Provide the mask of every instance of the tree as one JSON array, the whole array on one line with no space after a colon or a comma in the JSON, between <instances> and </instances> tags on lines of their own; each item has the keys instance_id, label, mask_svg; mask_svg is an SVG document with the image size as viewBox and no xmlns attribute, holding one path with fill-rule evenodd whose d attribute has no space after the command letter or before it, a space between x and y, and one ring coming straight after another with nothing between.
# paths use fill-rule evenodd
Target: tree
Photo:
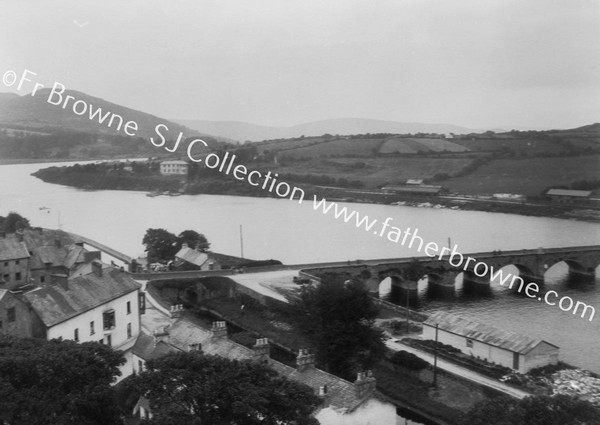
<instances>
[{"instance_id":1,"label":"tree","mask_svg":"<svg viewBox=\"0 0 600 425\"><path fill-rule=\"evenodd\" d=\"M0 216L0 226L2 230L8 233L13 233L20 229L29 228L30 224L28 219L15 212L10 212L5 218Z\"/></svg>"},{"instance_id":2,"label":"tree","mask_svg":"<svg viewBox=\"0 0 600 425\"><path fill-rule=\"evenodd\" d=\"M282 424L315 425L319 423L312 417L312 413L321 401L308 386L292 382L281 376L267 366L249 361L230 360L216 356L205 355L198 351L172 353L147 362L147 370L135 377L127 384L149 400L153 416L147 423L166 425L193 424L203 425L262 424L269 425Z\"/></svg>"},{"instance_id":3,"label":"tree","mask_svg":"<svg viewBox=\"0 0 600 425\"><path fill-rule=\"evenodd\" d=\"M467 422L471 425L589 425L600 423L600 411L590 403L572 396L564 395L556 395L554 396L537 396L527 397L521 400L516 400L506 397L490 399L476 405L469 414Z\"/></svg>"},{"instance_id":4,"label":"tree","mask_svg":"<svg viewBox=\"0 0 600 425\"><path fill-rule=\"evenodd\" d=\"M119 424L119 413L114 402L114 395L111 384L120 373L118 367L125 362L121 353L114 351L108 346L91 342L79 344L73 341L24 339L3 335L0 339L0 423L8 425L40 425L44 424L67 425L102 425Z\"/></svg>"},{"instance_id":5,"label":"tree","mask_svg":"<svg viewBox=\"0 0 600 425\"><path fill-rule=\"evenodd\" d=\"M204 235L197 232L193 230L185 230L178 235L178 245L180 248L183 243L187 243L188 247L195 248L202 252L206 252L209 248L210 244Z\"/></svg>"},{"instance_id":6,"label":"tree","mask_svg":"<svg viewBox=\"0 0 600 425\"><path fill-rule=\"evenodd\" d=\"M370 368L380 359L384 352L383 333L374 327L374 321L378 313L378 308L373 302L362 282L353 280L344 282L340 277L325 280L317 286L303 286L297 295L289 298L291 308L299 330L306 334L315 349L316 359L321 366L333 373L348 379L354 379L356 372Z\"/></svg>"},{"instance_id":7,"label":"tree","mask_svg":"<svg viewBox=\"0 0 600 425\"><path fill-rule=\"evenodd\" d=\"M178 250L178 237L162 228L155 229L150 227L146 232L142 242L146 248L145 250L148 254L148 258L152 261L167 261L173 259Z\"/></svg>"}]
</instances>

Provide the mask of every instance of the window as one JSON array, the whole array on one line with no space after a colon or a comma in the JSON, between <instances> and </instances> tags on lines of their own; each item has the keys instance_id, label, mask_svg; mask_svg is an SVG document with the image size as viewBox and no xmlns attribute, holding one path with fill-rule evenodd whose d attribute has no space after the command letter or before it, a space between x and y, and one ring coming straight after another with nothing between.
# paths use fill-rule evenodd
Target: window
<instances>
[{"instance_id":1,"label":"window","mask_svg":"<svg viewBox=\"0 0 600 425\"><path fill-rule=\"evenodd\" d=\"M20 264L20 260L15 260L15 264L18 265Z\"/></svg>"},{"instance_id":2,"label":"window","mask_svg":"<svg viewBox=\"0 0 600 425\"><path fill-rule=\"evenodd\" d=\"M0 329L2 329L3 325L3 323L0 319Z\"/></svg>"},{"instance_id":3,"label":"window","mask_svg":"<svg viewBox=\"0 0 600 425\"><path fill-rule=\"evenodd\" d=\"M473 340L469 339L466 339L466 346L470 348L474 347L473 346Z\"/></svg>"},{"instance_id":4,"label":"window","mask_svg":"<svg viewBox=\"0 0 600 425\"><path fill-rule=\"evenodd\" d=\"M79 342L79 332L78 328L75 328L74 331L74 340L77 342Z\"/></svg>"},{"instance_id":5,"label":"window","mask_svg":"<svg viewBox=\"0 0 600 425\"><path fill-rule=\"evenodd\" d=\"M40 276L40 283L44 283L45 281L45 276Z\"/></svg>"},{"instance_id":6,"label":"window","mask_svg":"<svg viewBox=\"0 0 600 425\"><path fill-rule=\"evenodd\" d=\"M9 263L8 261L5 261L4 264L5 267L8 267Z\"/></svg>"},{"instance_id":7,"label":"window","mask_svg":"<svg viewBox=\"0 0 600 425\"><path fill-rule=\"evenodd\" d=\"M146 293L140 292L139 295L139 313L141 314L145 314L146 303L145 294Z\"/></svg>"},{"instance_id":8,"label":"window","mask_svg":"<svg viewBox=\"0 0 600 425\"><path fill-rule=\"evenodd\" d=\"M142 360L138 360L138 366L139 372L142 372L143 370L143 364Z\"/></svg>"},{"instance_id":9,"label":"window","mask_svg":"<svg viewBox=\"0 0 600 425\"><path fill-rule=\"evenodd\" d=\"M114 310L108 310L103 313L103 326L104 330L110 330L114 328L115 326L115 314Z\"/></svg>"},{"instance_id":10,"label":"window","mask_svg":"<svg viewBox=\"0 0 600 425\"><path fill-rule=\"evenodd\" d=\"M94 335L95 333L95 326L94 321L91 321L90 324L90 335Z\"/></svg>"},{"instance_id":11,"label":"window","mask_svg":"<svg viewBox=\"0 0 600 425\"><path fill-rule=\"evenodd\" d=\"M132 336L132 327L131 323L128 323L127 326L127 338L131 338Z\"/></svg>"},{"instance_id":12,"label":"window","mask_svg":"<svg viewBox=\"0 0 600 425\"><path fill-rule=\"evenodd\" d=\"M10 275L8 274L4 274L3 277L4 281L8 282L9 280L10 282Z\"/></svg>"},{"instance_id":13,"label":"window","mask_svg":"<svg viewBox=\"0 0 600 425\"><path fill-rule=\"evenodd\" d=\"M21 280L21 272L16 272L15 275L15 280L17 281Z\"/></svg>"},{"instance_id":14,"label":"window","mask_svg":"<svg viewBox=\"0 0 600 425\"><path fill-rule=\"evenodd\" d=\"M12 322L13 322L16 320L16 316L15 307L12 307L7 310L7 318L9 323Z\"/></svg>"},{"instance_id":15,"label":"window","mask_svg":"<svg viewBox=\"0 0 600 425\"><path fill-rule=\"evenodd\" d=\"M131 312L131 302L129 301L128 300L126 306L127 310L127 314L130 314Z\"/></svg>"},{"instance_id":16,"label":"window","mask_svg":"<svg viewBox=\"0 0 600 425\"><path fill-rule=\"evenodd\" d=\"M112 346L112 339L110 334L108 335L107 335L106 339L106 343L108 346Z\"/></svg>"}]
</instances>

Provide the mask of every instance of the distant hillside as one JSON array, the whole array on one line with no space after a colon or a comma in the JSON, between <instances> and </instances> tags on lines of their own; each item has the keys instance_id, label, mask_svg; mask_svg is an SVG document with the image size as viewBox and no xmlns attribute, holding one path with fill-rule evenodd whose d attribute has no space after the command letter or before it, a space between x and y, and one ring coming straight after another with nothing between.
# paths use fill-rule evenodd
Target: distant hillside
<instances>
[{"instance_id":1,"label":"distant hillside","mask_svg":"<svg viewBox=\"0 0 600 425\"><path fill-rule=\"evenodd\" d=\"M274 139L294 138L302 136L311 137L327 134L338 135L389 133L394 134L437 133L448 133L463 134L473 132L473 130L463 127L445 124L407 123L378 120L354 118L339 118L306 123L287 127L270 127L234 121L175 120L173 120L191 128L200 129L212 134L240 141L258 141Z\"/></svg>"},{"instance_id":2,"label":"distant hillside","mask_svg":"<svg viewBox=\"0 0 600 425\"><path fill-rule=\"evenodd\" d=\"M27 95L22 96L12 93L0 93L0 127L10 128L15 125L17 128L73 130L88 133L100 133L125 136L122 128L119 132L114 128L107 127L106 123L100 124L95 120L91 120L88 113L81 116L74 113L71 106L73 101L64 109L57 105L53 105L47 102L50 89L38 90L35 96ZM138 130L135 135L146 139L152 136L156 137L154 129L157 124L165 124L169 129L168 133L164 131L166 137L176 139L180 131L184 132L185 137L200 136L208 136L210 133L188 128L180 124L149 114L129 108L83 93L71 90L67 90L63 95L63 99L68 95L92 105L94 109L102 108L103 113L109 112L122 116L125 122L134 120L138 125Z\"/></svg>"},{"instance_id":3,"label":"distant hillside","mask_svg":"<svg viewBox=\"0 0 600 425\"><path fill-rule=\"evenodd\" d=\"M161 126L160 131L167 141L165 145L171 147L182 131L184 138L201 137L211 146L215 147L222 142L227 142L226 138L217 138L156 116L125 107L76 91L68 91L62 95L64 100L67 94L87 103L87 112L78 116L72 109L73 100L64 110L61 106L48 103L49 89L37 91L35 96L27 95L21 96L11 93L0 93L0 156L1 160L54 159L89 159L146 156L162 156L170 154L165 150L150 144L149 137L160 138L155 132L156 125L165 124L168 130ZM127 136L124 127L129 120L137 123L138 131L128 131L136 137ZM117 129L120 121L117 117L109 128L110 114L116 114L124 118L120 130ZM186 148L182 142L176 154L184 157ZM102 112L91 119L89 110L98 111L100 107ZM106 116L101 125L98 115Z\"/></svg>"}]
</instances>

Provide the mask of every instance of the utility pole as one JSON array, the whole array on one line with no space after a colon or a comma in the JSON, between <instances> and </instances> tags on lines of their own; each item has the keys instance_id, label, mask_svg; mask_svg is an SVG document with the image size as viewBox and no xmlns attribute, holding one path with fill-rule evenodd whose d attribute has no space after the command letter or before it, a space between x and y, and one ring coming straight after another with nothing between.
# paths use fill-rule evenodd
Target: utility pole
<instances>
[{"instance_id":1,"label":"utility pole","mask_svg":"<svg viewBox=\"0 0 600 425\"><path fill-rule=\"evenodd\" d=\"M437 388L437 361L438 341L438 323L436 323L435 326L435 336L434 357L434 361L433 380L433 386Z\"/></svg>"},{"instance_id":2,"label":"utility pole","mask_svg":"<svg viewBox=\"0 0 600 425\"><path fill-rule=\"evenodd\" d=\"M406 290L407 294L406 301L406 318L407 334L411 333L410 332L410 323L409 319L410 313L409 303L410 297L410 288L407 288Z\"/></svg>"},{"instance_id":3,"label":"utility pole","mask_svg":"<svg viewBox=\"0 0 600 425\"><path fill-rule=\"evenodd\" d=\"M244 256L243 239L242 225L240 225L240 237L241 253L241 257L243 260Z\"/></svg>"}]
</instances>

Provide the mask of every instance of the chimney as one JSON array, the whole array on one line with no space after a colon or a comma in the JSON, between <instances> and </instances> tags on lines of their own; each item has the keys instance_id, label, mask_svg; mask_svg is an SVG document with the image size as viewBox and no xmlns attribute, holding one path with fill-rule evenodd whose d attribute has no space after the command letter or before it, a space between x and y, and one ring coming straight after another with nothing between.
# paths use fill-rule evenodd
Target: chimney
<instances>
[{"instance_id":1,"label":"chimney","mask_svg":"<svg viewBox=\"0 0 600 425\"><path fill-rule=\"evenodd\" d=\"M103 272L102 269L102 263L101 263L98 261L94 261L91 263L92 269L92 271L96 276L101 277Z\"/></svg>"},{"instance_id":2,"label":"chimney","mask_svg":"<svg viewBox=\"0 0 600 425\"><path fill-rule=\"evenodd\" d=\"M101 252L99 251L87 251L89 252L84 252L84 262L87 263L91 262L95 260L101 261Z\"/></svg>"},{"instance_id":3,"label":"chimney","mask_svg":"<svg viewBox=\"0 0 600 425\"><path fill-rule=\"evenodd\" d=\"M68 290L68 275L64 274L53 274L49 277L52 285L57 285L61 286L64 290Z\"/></svg>"},{"instance_id":4,"label":"chimney","mask_svg":"<svg viewBox=\"0 0 600 425\"><path fill-rule=\"evenodd\" d=\"M185 309L184 308L182 304L178 304L176 305L172 305L170 308L170 316L173 318L178 318L181 316L181 312Z\"/></svg>"},{"instance_id":5,"label":"chimney","mask_svg":"<svg viewBox=\"0 0 600 425\"><path fill-rule=\"evenodd\" d=\"M357 374L357 378L354 383L354 387L357 398L361 399L365 397L370 396L375 390L376 385L376 381L372 374L372 370L367 372L360 372Z\"/></svg>"},{"instance_id":6,"label":"chimney","mask_svg":"<svg viewBox=\"0 0 600 425\"><path fill-rule=\"evenodd\" d=\"M183 242L181 248L183 249L187 249L189 247L187 243L185 242Z\"/></svg>"},{"instance_id":7,"label":"chimney","mask_svg":"<svg viewBox=\"0 0 600 425\"><path fill-rule=\"evenodd\" d=\"M213 322L211 330L212 338L215 339L219 339L226 338L227 336L227 329L226 322L224 321L215 321L217 322Z\"/></svg>"},{"instance_id":8,"label":"chimney","mask_svg":"<svg viewBox=\"0 0 600 425\"><path fill-rule=\"evenodd\" d=\"M168 327L169 326L163 326L153 331L154 342L154 346L156 346L159 342L163 341L164 342L168 341L169 336Z\"/></svg>"},{"instance_id":9,"label":"chimney","mask_svg":"<svg viewBox=\"0 0 600 425\"><path fill-rule=\"evenodd\" d=\"M200 343L196 343L192 344L188 344L188 352L197 351L201 351L202 349L202 347Z\"/></svg>"},{"instance_id":10,"label":"chimney","mask_svg":"<svg viewBox=\"0 0 600 425\"><path fill-rule=\"evenodd\" d=\"M309 369L314 368L315 358L315 354L309 354L308 349L300 349L298 355L296 359L297 369L298 372L302 372Z\"/></svg>"},{"instance_id":11,"label":"chimney","mask_svg":"<svg viewBox=\"0 0 600 425\"><path fill-rule=\"evenodd\" d=\"M261 363L267 363L270 358L270 347L269 342L267 338L257 338L256 342L252 348L254 356L253 359Z\"/></svg>"},{"instance_id":12,"label":"chimney","mask_svg":"<svg viewBox=\"0 0 600 425\"><path fill-rule=\"evenodd\" d=\"M23 242L24 238L24 233L23 229L17 229L16 232L17 239L19 242Z\"/></svg>"}]
</instances>

